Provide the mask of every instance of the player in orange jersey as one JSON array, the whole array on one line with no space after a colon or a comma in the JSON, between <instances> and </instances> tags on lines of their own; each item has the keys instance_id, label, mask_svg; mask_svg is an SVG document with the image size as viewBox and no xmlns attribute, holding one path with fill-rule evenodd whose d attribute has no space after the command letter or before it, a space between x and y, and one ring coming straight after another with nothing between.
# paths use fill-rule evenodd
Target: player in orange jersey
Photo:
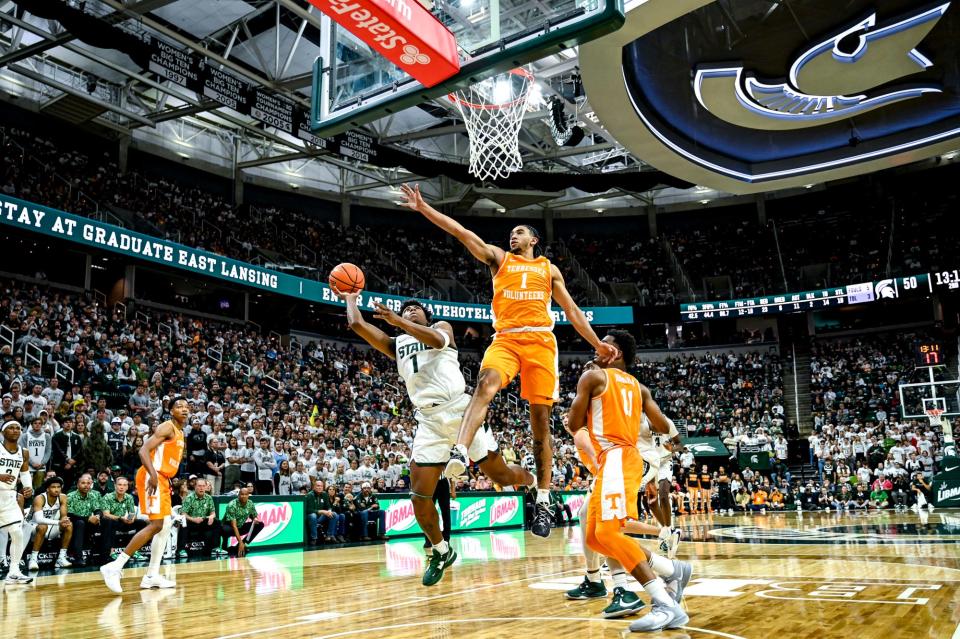
<instances>
[{"instance_id":1,"label":"player in orange jersey","mask_svg":"<svg viewBox=\"0 0 960 639\"><path fill-rule=\"evenodd\" d=\"M663 415L647 388L626 371L633 362L636 351L635 339L625 331L611 331L605 339L617 348L618 354L612 363L596 362L597 367L588 368L581 376L568 418L568 429L573 435L578 450L597 475L587 511L586 542L592 550L617 560L649 593L653 601L651 612L629 626L632 631L652 631L680 627L690 620L680 605L684 589L691 577L692 568L689 563L668 559L650 552L624 534L623 527L629 520L638 520L637 500L645 472L645 464L637 446L642 416L646 416L653 431L666 434L670 428L668 419Z\"/></svg>"},{"instance_id":2,"label":"player in orange jersey","mask_svg":"<svg viewBox=\"0 0 960 639\"><path fill-rule=\"evenodd\" d=\"M164 578L158 572L172 527L172 513L170 479L177 475L184 448L184 431L190 410L187 400L177 396L171 405L171 419L161 424L140 449L139 454L142 464L136 475L136 482L140 512L149 519L149 524L135 535L115 560L104 565L99 569L108 588L115 593L122 593L120 581L122 569L132 555L151 540L151 551L149 567L140 584L142 589L175 587L175 581Z\"/></svg>"},{"instance_id":3,"label":"player in orange jersey","mask_svg":"<svg viewBox=\"0 0 960 639\"><path fill-rule=\"evenodd\" d=\"M532 532L542 537L549 537L552 517L549 495L553 454L549 431L550 416L553 405L559 398L558 345L553 331L554 319L551 310L551 300L556 300L575 329L594 347L602 361L609 361L616 356L616 348L598 339L585 315L568 293L561 273L544 255L538 255L540 239L535 229L527 225L516 226L510 233L510 252L489 244L454 220L431 207L423 199L417 186L402 185L402 205L420 213L431 222L456 238L479 260L488 266L493 280L494 295L492 305L496 333L483 358L475 392L464 414L457 440L444 472L447 477L458 477L465 471L468 458L468 448L485 419L489 404L500 390L505 387L519 374L521 381L521 397L529 402L538 487Z\"/></svg>"}]
</instances>

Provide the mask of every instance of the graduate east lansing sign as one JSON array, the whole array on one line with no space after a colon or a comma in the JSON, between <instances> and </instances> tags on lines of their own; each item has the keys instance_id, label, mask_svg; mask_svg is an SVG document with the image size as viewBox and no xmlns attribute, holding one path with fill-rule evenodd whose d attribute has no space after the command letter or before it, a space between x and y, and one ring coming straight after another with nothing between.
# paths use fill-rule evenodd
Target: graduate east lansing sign
<instances>
[{"instance_id":1,"label":"graduate east lansing sign","mask_svg":"<svg viewBox=\"0 0 960 639\"><path fill-rule=\"evenodd\" d=\"M0 223L26 231L30 231L131 257L137 259L262 290L322 304L343 306L344 302L324 283L275 271L162 239L149 236L95 220L64 212L0 194ZM486 305L424 300L425 304L436 319L492 323L491 308ZM632 307L595 307L583 309L589 321L595 324L620 325L633 323ZM397 312L405 298L367 291L357 300L362 309L373 310L375 303L382 303ZM563 311L553 309L554 316L558 324L569 324Z\"/></svg>"}]
</instances>

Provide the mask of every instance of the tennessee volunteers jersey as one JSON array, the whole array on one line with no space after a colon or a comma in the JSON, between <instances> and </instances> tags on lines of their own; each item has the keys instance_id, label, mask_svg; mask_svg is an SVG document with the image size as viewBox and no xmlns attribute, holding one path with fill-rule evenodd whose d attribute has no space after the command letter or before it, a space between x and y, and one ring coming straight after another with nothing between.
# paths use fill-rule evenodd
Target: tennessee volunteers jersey
<instances>
[{"instance_id":1,"label":"tennessee volunteers jersey","mask_svg":"<svg viewBox=\"0 0 960 639\"><path fill-rule=\"evenodd\" d=\"M640 384L635 377L621 370L608 368L603 370L606 376L606 388L599 396L592 398L590 410L588 414L588 427L591 440L598 455L609 449L620 446L636 447L642 414L642 398Z\"/></svg>"},{"instance_id":2,"label":"tennessee volunteers jersey","mask_svg":"<svg viewBox=\"0 0 960 639\"><path fill-rule=\"evenodd\" d=\"M493 280L494 293L492 302L493 322L494 329L499 332L527 328L539 328L552 330L554 323L553 316L550 310L552 295L552 284L551 265L549 259L544 256L528 259L508 252Z\"/></svg>"},{"instance_id":3,"label":"tennessee volunteers jersey","mask_svg":"<svg viewBox=\"0 0 960 639\"><path fill-rule=\"evenodd\" d=\"M178 429L174 423L174 438L171 440L167 440L155 449L152 461L154 467L159 475L162 475L168 478L172 478L176 476L185 446L183 430Z\"/></svg>"}]
</instances>

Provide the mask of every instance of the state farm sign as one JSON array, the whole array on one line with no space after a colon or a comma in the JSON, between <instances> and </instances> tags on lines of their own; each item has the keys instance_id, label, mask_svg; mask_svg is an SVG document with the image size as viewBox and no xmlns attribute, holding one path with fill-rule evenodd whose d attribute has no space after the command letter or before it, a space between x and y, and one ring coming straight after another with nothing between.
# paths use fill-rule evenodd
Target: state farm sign
<instances>
[{"instance_id":1,"label":"state farm sign","mask_svg":"<svg viewBox=\"0 0 960 639\"><path fill-rule=\"evenodd\" d=\"M308 0L315 6L344 28L366 43L375 51L388 59L426 87L432 87L456 74L460 67L456 39L452 33L426 9L414 0Z\"/></svg>"}]
</instances>

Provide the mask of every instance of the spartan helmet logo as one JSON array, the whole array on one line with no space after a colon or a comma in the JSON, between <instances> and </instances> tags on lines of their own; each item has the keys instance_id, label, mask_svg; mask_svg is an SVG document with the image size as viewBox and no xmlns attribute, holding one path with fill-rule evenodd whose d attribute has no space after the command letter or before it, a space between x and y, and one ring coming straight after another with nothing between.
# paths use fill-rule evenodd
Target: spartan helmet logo
<instances>
[{"instance_id":1,"label":"spartan helmet logo","mask_svg":"<svg viewBox=\"0 0 960 639\"><path fill-rule=\"evenodd\" d=\"M894 284L894 280L890 279L886 279L878 282L875 286L875 299L894 299L898 297L898 294Z\"/></svg>"},{"instance_id":2,"label":"spartan helmet logo","mask_svg":"<svg viewBox=\"0 0 960 639\"><path fill-rule=\"evenodd\" d=\"M864 92L932 67L932 62L915 48L934 27L951 5L947 3L903 17L880 28L876 28L876 12L854 23L832 37L816 43L798 56L791 65L787 82L764 82L747 72L742 65L707 65L697 68L694 83L696 98L703 107L719 118L735 125L762 130L793 130L824 125L843 120L895 103L918 98L926 94L942 93L942 88L933 85L903 86L869 97ZM855 37L856 43L852 51L840 44Z\"/></svg>"},{"instance_id":3,"label":"spartan helmet logo","mask_svg":"<svg viewBox=\"0 0 960 639\"><path fill-rule=\"evenodd\" d=\"M403 54L399 57L404 64L409 65L420 64L425 65L430 63L431 59L428 55L421 53L417 47L410 44L408 44L403 47Z\"/></svg>"}]
</instances>

